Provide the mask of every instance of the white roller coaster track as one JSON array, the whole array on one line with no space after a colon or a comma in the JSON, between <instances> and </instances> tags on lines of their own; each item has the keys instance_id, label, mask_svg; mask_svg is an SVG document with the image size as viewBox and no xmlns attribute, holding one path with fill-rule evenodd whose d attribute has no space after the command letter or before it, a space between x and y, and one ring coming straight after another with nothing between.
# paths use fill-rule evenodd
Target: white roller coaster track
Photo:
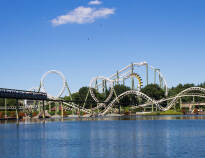
<instances>
[{"instance_id":1,"label":"white roller coaster track","mask_svg":"<svg viewBox=\"0 0 205 158\"><path fill-rule=\"evenodd\" d=\"M83 112L90 114L91 112L91 110L87 109L84 108L79 106L79 105L72 103L63 102L63 104L71 108L82 111Z\"/></svg>"},{"instance_id":2,"label":"white roller coaster track","mask_svg":"<svg viewBox=\"0 0 205 158\"><path fill-rule=\"evenodd\" d=\"M145 99L150 102L151 102L156 105L156 106L160 108L157 102L146 95L145 94L138 91L130 90L131 91L127 91L123 93L113 100L101 114L102 115L104 115L110 111L111 109L115 104L115 103L120 102L118 101L128 95L134 95L139 96Z\"/></svg>"},{"instance_id":3,"label":"white roller coaster track","mask_svg":"<svg viewBox=\"0 0 205 158\"><path fill-rule=\"evenodd\" d=\"M93 91L94 87L94 85L98 79L100 79L108 82L108 83L111 88L110 94L109 94L107 98L103 101L101 102L105 102L105 103L109 101L110 100L112 96L114 91L113 86L113 80L110 80L110 79L103 76L98 76L100 77L96 77L91 80L89 86L89 91L93 99L98 103L100 102L95 95Z\"/></svg>"},{"instance_id":4,"label":"white roller coaster track","mask_svg":"<svg viewBox=\"0 0 205 158\"><path fill-rule=\"evenodd\" d=\"M118 74L119 76L118 81L121 81L132 73L132 71L126 71L133 65L137 67L144 66L148 66L148 62L143 62L139 63L134 63L127 66L116 73L112 75L108 78L102 76L93 78L90 82L89 87L89 91L92 97L97 104L97 106L96 107L91 109L87 109L76 104L72 103L63 102L64 105L72 109L76 109L90 114L94 112L96 110L101 108L105 108L104 111L100 111L100 115L104 115L108 113L114 106L119 100L128 95L133 95L144 98L148 102L146 103L141 105L135 106L132 108L140 107L144 107L152 105L154 105L159 109L163 111L166 111L172 108L178 100L179 98L186 97L198 97L205 98L205 89L200 87L192 87L185 90L181 92L177 95L174 97L162 99L157 101L151 98L145 94L138 91L132 90L123 93L118 96L107 105L106 103L108 103L112 97L114 92L113 84L117 77ZM64 92L67 87L69 90L65 76L61 72L54 70L52 70L47 72L42 76L40 84L40 90L47 93L47 92L44 86L44 81L47 75L52 74L56 74L60 76L63 82L62 88L61 89L57 95L58 96L53 96L49 94L48 95L49 98L55 100L60 98ZM110 93L107 98L103 101L99 101L97 97L95 95L93 91L94 87L94 85L98 79L105 81L109 84L109 86L111 89ZM166 94L168 94L167 82L163 76L160 71L152 66L149 66L150 69L157 72L160 77L163 81L164 87L165 85ZM161 105L162 103L167 101L171 101L166 107ZM189 94L194 91L195 93ZM35 89L32 90L36 90L36 87ZM103 83L98 84L99 85Z\"/></svg>"},{"instance_id":5,"label":"white roller coaster track","mask_svg":"<svg viewBox=\"0 0 205 158\"><path fill-rule=\"evenodd\" d=\"M110 103L107 107L103 113L102 111L102 115L104 115L109 112L109 111L115 104L116 103L121 99L126 96L131 94L134 95L139 96L147 100L149 102L147 103L142 105L138 105L138 107L144 107L152 105L156 105L160 110L165 111L166 111L172 108L176 102L178 98L187 97L198 97L205 98L205 89L200 87L191 87L179 93L177 96L165 99L162 99L158 101L155 100L150 98L150 97L143 93L136 91L129 91L125 92L120 95ZM168 106L164 107L159 104L166 101L170 101L168 100L172 100ZM201 92L204 94L185 94L189 92L190 92L193 91Z\"/></svg>"}]
</instances>

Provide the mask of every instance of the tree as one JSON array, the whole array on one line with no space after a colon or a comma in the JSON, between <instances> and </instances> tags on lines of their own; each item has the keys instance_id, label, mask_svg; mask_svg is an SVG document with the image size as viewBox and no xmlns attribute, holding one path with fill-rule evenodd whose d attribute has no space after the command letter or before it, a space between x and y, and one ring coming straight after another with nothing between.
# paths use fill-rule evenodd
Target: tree
<instances>
[{"instance_id":1,"label":"tree","mask_svg":"<svg viewBox=\"0 0 205 158\"><path fill-rule=\"evenodd\" d=\"M162 89L156 84L150 84L141 89L141 92L145 94L151 98L156 99L154 100L159 100L163 98L165 98L165 91Z\"/></svg>"}]
</instances>

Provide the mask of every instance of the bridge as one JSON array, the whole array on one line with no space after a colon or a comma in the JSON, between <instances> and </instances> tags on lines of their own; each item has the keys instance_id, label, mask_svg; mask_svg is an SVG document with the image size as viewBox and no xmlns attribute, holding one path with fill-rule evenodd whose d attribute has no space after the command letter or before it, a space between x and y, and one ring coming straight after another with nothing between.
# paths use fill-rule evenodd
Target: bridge
<instances>
[{"instance_id":1,"label":"bridge","mask_svg":"<svg viewBox=\"0 0 205 158\"><path fill-rule=\"evenodd\" d=\"M12 89L0 88L0 98L5 98L20 99L38 100L47 100L47 93L40 92L28 91L22 90Z\"/></svg>"},{"instance_id":2,"label":"bridge","mask_svg":"<svg viewBox=\"0 0 205 158\"><path fill-rule=\"evenodd\" d=\"M7 110L16 110L16 119L19 119L19 110L20 110L24 109L25 108L19 105L19 100L39 100L43 102L43 111L45 111L44 108L45 108L44 105L44 101L48 99L47 94L48 93L39 92L29 91L13 89L0 88L0 98L3 98L5 103L4 102L5 106L4 108L5 112L5 117L7 117ZM8 108L7 106L6 99L16 99L16 105L14 106L12 106Z\"/></svg>"}]
</instances>

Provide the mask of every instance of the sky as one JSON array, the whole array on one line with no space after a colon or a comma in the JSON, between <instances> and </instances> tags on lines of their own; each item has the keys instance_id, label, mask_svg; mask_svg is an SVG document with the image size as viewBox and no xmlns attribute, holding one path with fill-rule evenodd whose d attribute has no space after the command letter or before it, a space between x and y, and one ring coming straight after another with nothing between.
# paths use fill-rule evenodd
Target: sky
<instances>
[{"instance_id":1,"label":"sky","mask_svg":"<svg viewBox=\"0 0 205 158\"><path fill-rule=\"evenodd\" d=\"M92 77L99 76L108 76L132 62L139 62L146 61L151 65L160 68L167 81L169 87L177 85L179 83L193 83L197 84L205 81L205 75L204 71L205 65L205 4L205 0L117 0L0 0L0 53L1 57L0 61L0 87L5 88L28 89L39 86L41 77L46 71L54 69L63 72L67 79L70 88L72 92L77 91L80 87L88 85ZM56 88L60 88L60 79L56 76L51 75L47 79L47 86L51 93L56 93Z\"/></svg>"}]
</instances>

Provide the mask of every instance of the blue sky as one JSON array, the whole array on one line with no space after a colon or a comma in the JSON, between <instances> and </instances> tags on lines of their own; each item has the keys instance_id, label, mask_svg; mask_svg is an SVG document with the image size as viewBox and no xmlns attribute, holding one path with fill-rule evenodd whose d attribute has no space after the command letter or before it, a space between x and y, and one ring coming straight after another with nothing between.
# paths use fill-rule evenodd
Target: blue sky
<instances>
[{"instance_id":1,"label":"blue sky","mask_svg":"<svg viewBox=\"0 0 205 158\"><path fill-rule=\"evenodd\" d=\"M47 71L51 69L56 69L62 71L65 75L72 91L77 91L80 87L88 85L91 78L98 75L108 76L117 70L133 62L137 62L146 61L152 65L160 68L166 79L170 87L179 83L199 83L205 81L204 69L205 65L205 10L205 0L142 0L101 0L99 5L89 5L90 0L4 0L0 0L0 43L1 65L0 72L1 76L0 81L0 87L23 89L28 89L39 85L41 76ZM59 87L58 82L51 78L48 83L51 92L54 93L56 87ZM62 23L62 16L64 18Z\"/></svg>"}]
</instances>

